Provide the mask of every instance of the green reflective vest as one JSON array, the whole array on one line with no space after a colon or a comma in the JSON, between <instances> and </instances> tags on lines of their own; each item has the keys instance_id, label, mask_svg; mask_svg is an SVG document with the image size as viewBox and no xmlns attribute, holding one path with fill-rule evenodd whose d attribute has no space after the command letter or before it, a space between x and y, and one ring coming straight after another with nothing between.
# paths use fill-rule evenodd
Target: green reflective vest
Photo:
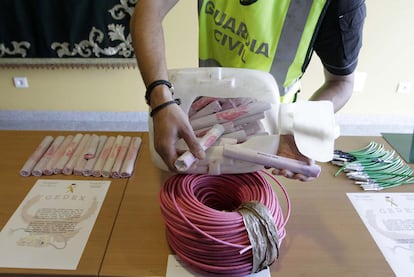
<instances>
[{"instance_id":1,"label":"green reflective vest","mask_svg":"<svg viewBox=\"0 0 414 277\"><path fill-rule=\"evenodd\" d=\"M241 5L238 0L199 0L199 66L218 66L257 69L272 73L278 84L282 102L290 102L298 89L296 85L303 73L303 67L310 53L310 46L317 26L328 0L260 0L250 5Z\"/></svg>"}]
</instances>

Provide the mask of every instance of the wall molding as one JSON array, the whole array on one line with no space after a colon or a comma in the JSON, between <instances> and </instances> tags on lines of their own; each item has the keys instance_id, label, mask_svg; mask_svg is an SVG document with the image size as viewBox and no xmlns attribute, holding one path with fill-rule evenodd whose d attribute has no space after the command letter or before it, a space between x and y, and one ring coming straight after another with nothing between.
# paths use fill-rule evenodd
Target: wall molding
<instances>
[{"instance_id":1,"label":"wall molding","mask_svg":"<svg viewBox=\"0 0 414 277\"><path fill-rule=\"evenodd\" d=\"M4 110L0 112L0 130L64 130L95 131L148 131L148 112L97 112L75 111L37 111L15 110ZM412 133L414 128L414 116L407 115L397 116L378 116L346 115L336 114L336 120L340 127L341 131L341 135L354 135L371 136L381 135L381 132L385 133Z\"/></svg>"},{"instance_id":2,"label":"wall molding","mask_svg":"<svg viewBox=\"0 0 414 277\"><path fill-rule=\"evenodd\" d=\"M341 131L341 135L351 135L374 136L379 136L383 133L413 133L414 127L414 115L346 115L336 114L336 122L340 127Z\"/></svg>"},{"instance_id":3,"label":"wall molding","mask_svg":"<svg viewBox=\"0 0 414 277\"><path fill-rule=\"evenodd\" d=\"M148 131L148 112L94 112L72 111L34 111L12 110L4 110L0 112L0 130L68 130L91 131Z\"/></svg>"}]
</instances>

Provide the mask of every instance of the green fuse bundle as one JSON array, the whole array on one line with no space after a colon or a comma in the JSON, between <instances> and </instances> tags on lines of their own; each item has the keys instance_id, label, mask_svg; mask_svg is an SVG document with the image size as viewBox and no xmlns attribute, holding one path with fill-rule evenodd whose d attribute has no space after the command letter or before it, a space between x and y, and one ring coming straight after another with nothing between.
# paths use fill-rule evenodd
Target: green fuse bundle
<instances>
[{"instance_id":1,"label":"green fuse bundle","mask_svg":"<svg viewBox=\"0 0 414 277\"><path fill-rule=\"evenodd\" d=\"M355 184L360 185L363 190L376 191L401 185L414 183L414 177L413 170L393 151L385 150L384 145L371 141L368 145L360 149L347 152L339 150L334 150L334 157L331 163L341 167L335 174L336 177L342 172L346 173L347 177L355 181Z\"/></svg>"}]
</instances>

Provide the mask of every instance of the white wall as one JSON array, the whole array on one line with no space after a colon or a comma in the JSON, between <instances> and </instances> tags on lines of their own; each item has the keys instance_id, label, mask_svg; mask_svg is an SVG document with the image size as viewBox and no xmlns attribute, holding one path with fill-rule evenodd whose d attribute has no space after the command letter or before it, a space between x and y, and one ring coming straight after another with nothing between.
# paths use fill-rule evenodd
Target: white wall
<instances>
[{"instance_id":1,"label":"white wall","mask_svg":"<svg viewBox=\"0 0 414 277\"><path fill-rule=\"evenodd\" d=\"M384 0L367 0L367 17L364 30L364 39L357 71L367 73L365 88L362 92L355 92L350 101L339 113L346 115L389 115L393 116L400 115L414 115L414 85L410 94L396 94L397 84L402 81L408 81L414 84L414 53L413 49L414 41L414 18L411 11L414 10L414 1L406 0L396 0L391 2ZM312 91L318 87L320 81L323 77L321 66L317 56L312 62L302 82L304 90L303 98L308 97Z\"/></svg>"},{"instance_id":2,"label":"white wall","mask_svg":"<svg viewBox=\"0 0 414 277\"><path fill-rule=\"evenodd\" d=\"M347 117L354 123L359 123L351 118L389 119L393 121L411 121L404 123L414 125L414 86L410 94L396 94L396 87L400 81L408 81L414 83L413 67L414 63L414 36L413 32L414 20L412 13L414 9L414 1L408 0L367 0L367 17L364 32L363 46L357 72L365 72L367 76L364 91L355 93L350 101L337 115ZM0 110L53 111L87 111L110 112L146 112L147 108L144 101L144 87L137 69L54 69L56 70L19 68L17 69L0 69ZM164 22L166 35L168 66L172 68L197 66L198 41L196 7L197 1L181 1ZM301 98L306 99L323 81L322 69L318 58L315 55L303 79ZM26 89L17 89L13 87L12 76L28 76L30 88Z\"/></svg>"}]
</instances>

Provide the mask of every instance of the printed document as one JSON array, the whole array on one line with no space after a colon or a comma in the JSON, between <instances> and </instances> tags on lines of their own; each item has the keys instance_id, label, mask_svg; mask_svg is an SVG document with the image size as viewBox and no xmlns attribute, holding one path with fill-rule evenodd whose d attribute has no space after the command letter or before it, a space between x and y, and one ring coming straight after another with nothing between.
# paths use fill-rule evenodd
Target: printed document
<instances>
[{"instance_id":1,"label":"printed document","mask_svg":"<svg viewBox=\"0 0 414 277\"><path fill-rule=\"evenodd\" d=\"M384 256L387 261L397 277L404 277L413 276L414 268L414 193L384 193L348 193L347 195Z\"/></svg>"},{"instance_id":2,"label":"printed document","mask_svg":"<svg viewBox=\"0 0 414 277\"><path fill-rule=\"evenodd\" d=\"M0 267L17 268L50 269L75 270L78 264L110 184L110 181L70 180L45 180L39 179L35 184L6 224L0 233Z\"/></svg>"}]
</instances>

